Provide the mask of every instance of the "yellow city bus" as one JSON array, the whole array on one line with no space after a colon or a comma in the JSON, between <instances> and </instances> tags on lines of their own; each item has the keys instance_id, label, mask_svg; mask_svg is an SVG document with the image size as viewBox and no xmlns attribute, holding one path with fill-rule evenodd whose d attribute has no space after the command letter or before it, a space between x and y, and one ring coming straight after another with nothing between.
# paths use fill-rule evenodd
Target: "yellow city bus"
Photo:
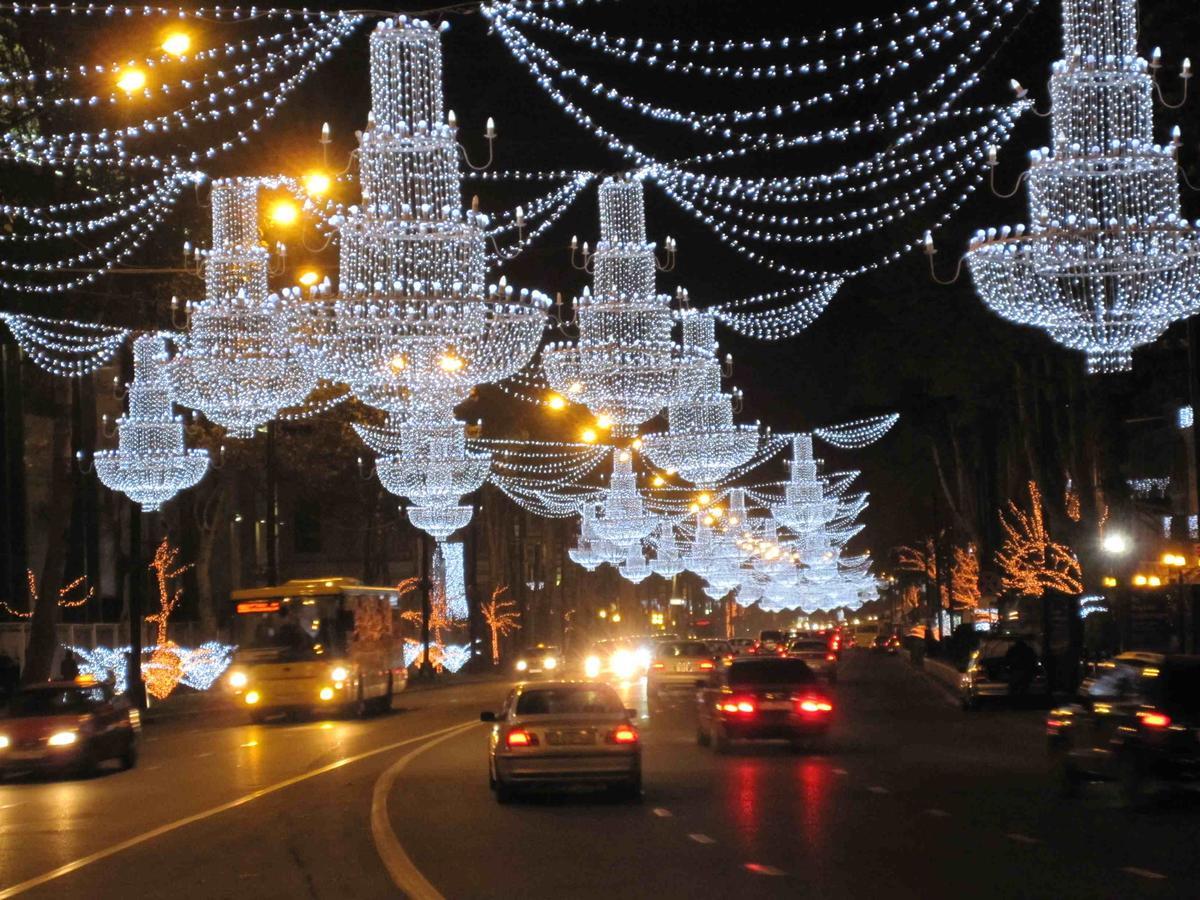
<instances>
[{"instance_id":1,"label":"yellow city bus","mask_svg":"<svg viewBox=\"0 0 1200 900\"><path fill-rule=\"evenodd\" d=\"M292 580L278 586L238 590L232 593L233 616L232 639L237 648L226 682L256 723L278 714L293 714L325 710L359 715L391 709L392 696L407 685L398 596L394 588L364 586L354 578Z\"/></svg>"}]
</instances>

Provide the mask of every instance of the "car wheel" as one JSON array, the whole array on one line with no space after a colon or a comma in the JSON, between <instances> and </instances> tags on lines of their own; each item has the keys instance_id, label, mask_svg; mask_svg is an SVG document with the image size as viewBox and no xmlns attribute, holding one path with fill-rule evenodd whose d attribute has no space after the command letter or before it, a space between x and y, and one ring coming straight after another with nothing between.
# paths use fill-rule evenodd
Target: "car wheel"
<instances>
[{"instance_id":1,"label":"car wheel","mask_svg":"<svg viewBox=\"0 0 1200 900\"><path fill-rule=\"evenodd\" d=\"M1120 757L1118 764L1118 782L1119 792L1122 804L1125 808L1133 810L1144 808L1148 798L1148 789L1147 778L1139 761L1134 754L1127 752Z\"/></svg>"},{"instance_id":2,"label":"car wheel","mask_svg":"<svg viewBox=\"0 0 1200 900\"><path fill-rule=\"evenodd\" d=\"M138 758L138 746L135 738L131 735L122 754L119 758L122 770L131 770L136 766Z\"/></svg>"},{"instance_id":3,"label":"car wheel","mask_svg":"<svg viewBox=\"0 0 1200 900\"><path fill-rule=\"evenodd\" d=\"M710 733L698 725L696 735L696 741L699 746L706 747L710 745L711 739Z\"/></svg>"},{"instance_id":4,"label":"car wheel","mask_svg":"<svg viewBox=\"0 0 1200 900\"><path fill-rule=\"evenodd\" d=\"M1051 766L1052 776L1062 797L1071 797L1077 795L1083 780L1083 775L1072 760L1067 747L1058 747L1051 751Z\"/></svg>"},{"instance_id":5,"label":"car wheel","mask_svg":"<svg viewBox=\"0 0 1200 900\"><path fill-rule=\"evenodd\" d=\"M512 803L516 798L516 791L512 786L502 781L497 780L495 784L495 796L498 803L504 805Z\"/></svg>"}]
</instances>

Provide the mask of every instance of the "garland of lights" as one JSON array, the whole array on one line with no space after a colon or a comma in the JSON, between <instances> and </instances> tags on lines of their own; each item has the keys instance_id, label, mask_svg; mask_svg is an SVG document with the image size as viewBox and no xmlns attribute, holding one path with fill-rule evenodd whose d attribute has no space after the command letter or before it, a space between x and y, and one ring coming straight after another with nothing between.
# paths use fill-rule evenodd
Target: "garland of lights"
<instances>
[{"instance_id":1,"label":"garland of lights","mask_svg":"<svg viewBox=\"0 0 1200 900\"><path fill-rule=\"evenodd\" d=\"M25 355L36 364L52 374L63 376L81 376L94 372L111 360L129 335L127 330L69 320L58 320L35 316L0 313L0 317L5 323Z\"/></svg>"}]
</instances>

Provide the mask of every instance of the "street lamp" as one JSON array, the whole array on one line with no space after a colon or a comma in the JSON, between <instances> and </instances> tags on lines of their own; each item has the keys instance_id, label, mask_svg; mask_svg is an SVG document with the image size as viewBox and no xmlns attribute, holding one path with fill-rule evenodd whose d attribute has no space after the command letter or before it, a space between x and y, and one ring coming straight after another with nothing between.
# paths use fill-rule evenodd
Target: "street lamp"
<instances>
[{"instance_id":1,"label":"street lamp","mask_svg":"<svg viewBox=\"0 0 1200 900\"><path fill-rule=\"evenodd\" d=\"M1105 553L1116 556L1124 555L1129 549L1129 542L1125 535L1118 533L1111 533L1103 537L1102 546Z\"/></svg>"}]
</instances>

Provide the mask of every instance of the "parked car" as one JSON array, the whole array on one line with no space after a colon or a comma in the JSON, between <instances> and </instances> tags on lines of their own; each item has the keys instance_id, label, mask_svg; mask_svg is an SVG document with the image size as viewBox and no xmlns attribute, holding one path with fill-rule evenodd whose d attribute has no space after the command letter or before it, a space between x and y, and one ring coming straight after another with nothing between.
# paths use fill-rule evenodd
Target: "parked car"
<instances>
[{"instance_id":1,"label":"parked car","mask_svg":"<svg viewBox=\"0 0 1200 900\"><path fill-rule=\"evenodd\" d=\"M702 746L712 746L717 753L726 752L733 740L787 740L798 748L828 733L834 709L833 700L806 662L799 659L766 656L759 658L737 658L728 666L715 669L698 697L697 742Z\"/></svg>"},{"instance_id":2,"label":"parked car","mask_svg":"<svg viewBox=\"0 0 1200 900\"><path fill-rule=\"evenodd\" d=\"M965 671L960 680L962 708L966 710L977 708L983 700L1038 698L1048 698L1049 686L1037 643L1034 639L1020 636L1001 636L983 639L968 660Z\"/></svg>"},{"instance_id":3,"label":"parked car","mask_svg":"<svg viewBox=\"0 0 1200 900\"><path fill-rule=\"evenodd\" d=\"M137 761L141 725L138 711L123 697L116 698L109 686L97 683L62 681L27 685L17 690L0 716L0 775L18 771L30 771L89 774L104 760L117 759L123 769L133 768Z\"/></svg>"},{"instance_id":4,"label":"parked car","mask_svg":"<svg viewBox=\"0 0 1200 900\"><path fill-rule=\"evenodd\" d=\"M1071 795L1088 779L1116 780L1124 804L1137 807L1143 803L1155 785L1200 788L1200 656L1175 656L1136 652L1125 653L1098 665L1095 675L1083 681L1076 701L1051 711L1046 721L1051 766L1063 792Z\"/></svg>"},{"instance_id":5,"label":"parked car","mask_svg":"<svg viewBox=\"0 0 1200 900\"><path fill-rule=\"evenodd\" d=\"M625 709L615 690L609 685L593 682L542 682L519 685L512 690L499 712L482 712L481 721L492 723L488 749L489 783L499 803L510 803L519 791L532 788L558 788L574 785L600 786L618 791L629 800L640 799L642 782L640 737L634 724L635 710Z\"/></svg>"}]
</instances>

